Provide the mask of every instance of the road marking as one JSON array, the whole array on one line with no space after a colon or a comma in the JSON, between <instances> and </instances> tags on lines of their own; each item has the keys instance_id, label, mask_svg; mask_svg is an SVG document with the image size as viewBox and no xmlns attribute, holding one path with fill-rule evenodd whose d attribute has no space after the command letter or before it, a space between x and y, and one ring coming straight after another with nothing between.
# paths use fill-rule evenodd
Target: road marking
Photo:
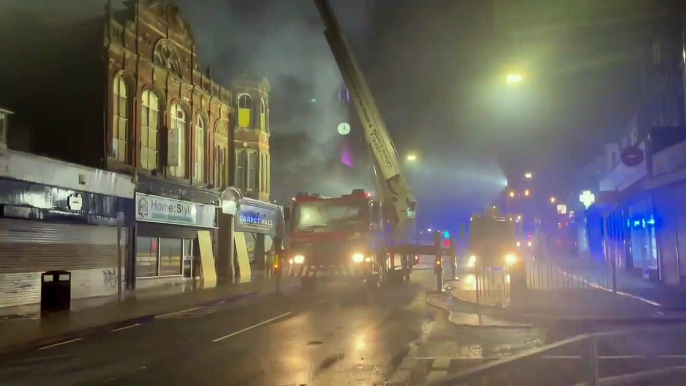
<instances>
[{"instance_id":1,"label":"road marking","mask_svg":"<svg viewBox=\"0 0 686 386\"><path fill-rule=\"evenodd\" d=\"M156 316L155 315L155 319L163 319L180 314L181 314L197 310L201 308L202 307L193 307L195 308L190 308L185 310L174 312L162 315Z\"/></svg>"},{"instance_id":2,"label":"road marking","mask_svg":"<svg viewBox=\"0 0 686 386\"><path fill-rule=\"evenodd\" d=\"M542 356L543 359L580 359L583 357L579 355L545 355L547 356Z\"/></svg>"},{"instance_id":3,"label":"road marking","mask_svg":"<svg viewBox=\"0 0 686 386\"><path fill-rule=\"evenodd\" d=\"M135 324L126 326L118 328L111 330L111 332L115 332L131 328L141 325L137 323Z\"/></svg>"},{"instance_id":4,"label":"road marking","mask_svg":"<svg viewBox=\"0 0 686 386\"><path fill-rule=\"evenodd\" d=\"M239 334L255 328L268 323L287 316L292 314L294 312L288 312L281 315L261 322L249 327L243 329L233 333L227 335L213 340L213 342L218 342L220 341Z\"/></svg>"},{"instance_id":5,"label":"road marking","mask_svg":"<svg viewBox=\"0 0 686 386\"><path fill-rule=\"evenodd\" d=\"M82 340L84 338L78 338L74 339L46 346L40 347L39 350L47 349L62 345L78 341Z\"/></svg>"}]
</instances>

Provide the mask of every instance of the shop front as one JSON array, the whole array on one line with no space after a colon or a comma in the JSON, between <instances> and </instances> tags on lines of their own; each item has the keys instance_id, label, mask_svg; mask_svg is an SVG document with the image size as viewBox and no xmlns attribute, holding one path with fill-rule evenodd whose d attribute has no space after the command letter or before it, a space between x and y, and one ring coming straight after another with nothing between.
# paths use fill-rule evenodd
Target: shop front
<instances>
[{"instance_id":1,"label":"shop front","mask_svg":"<svg viewBox=\"0 0 686 386\"><path fill-rule=\"evenodd\" d=\"M201 276L198 260L203 257L210 259L216 227L216 206L140 193L136 193L136 229L134 263L132 266L135 279L135 289L172 283L180 283ZM209 243L210 256L202 256L201 249L206 250L203 243Z\"/></svg>"},{"instance_id":2,"label":"shop front","mask_svg":"<svg viewBox=\"0 0 686 386\"><path fill-rule=\"evenodd\" d=\"M235 218L236 246L238 254L237 258L239 275L244 276L246 272L246 267L250 265L253 269L260 270L265 269L266 255L272 251L273 247L274 236L283 231L283 212L280 206L248 198L241 198L238 207Z\"/></svg>"},{"instance_id":3,"label":"shop front","mask_svg":"<svg viewBox=\"0 0 686 386\"><path fill-rule=\"evenodd\" d=\"M71 298L117 295L121 287L117 284L121 266L128 243L128 231L133 224L133 200L135 186L127 176L19 152L7 151L0 156L0 307L13 306L40 302L41 292L41 273L53 270L65 270L71 272Z\"/></svg>"}]
</instances>

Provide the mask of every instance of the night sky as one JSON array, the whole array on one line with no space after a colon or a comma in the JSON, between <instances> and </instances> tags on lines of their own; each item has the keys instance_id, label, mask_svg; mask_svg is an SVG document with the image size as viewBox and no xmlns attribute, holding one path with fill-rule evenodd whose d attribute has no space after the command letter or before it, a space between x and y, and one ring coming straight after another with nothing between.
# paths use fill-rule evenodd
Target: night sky
<instances>
[{"instance_id":1,"label":"night sky","mask_svg":"<svg viewBox=\"0 0 686 386\"><path fill-rule=\"evenodd\" d=\"M599 155L604 142L618 139L632 114L640 84L638 58L648 29L642 24L603 25L568 29L561 33L512 38L494 25L494 6L490 1L420 0L332 0L402 158L409 152L417 152L421 161L406 168L419 200L420 223L440 227L464 220L469 214L487 204L506 186L503 171L514 175L530 169L543 179L550 194L563 195L575 188L575 174L591 156ZM290 137L305 136L314 145L300 152L300 158L272 159L274 173L299 173L302 184L314 187L297 190L315 190L320 182L315 165L340 155L330 149L338 113L311 102L329 99L341 84L340 75L323 35L323 30L313 0L177 0L192 27L199 48L199 60L212 67L214 77L226 85L233 76L244 75L268 78L272 84L271 105L272 153ZM98 0L22 1L0 0L0 7L65 7L74 15L99 14L105 2ZM510 66L525 69L526 81L518 87L506 87L503 77ZM279 175L272 176L275 196L286 196L295 192L279 191Z\"/></svg>"}]
</instances>

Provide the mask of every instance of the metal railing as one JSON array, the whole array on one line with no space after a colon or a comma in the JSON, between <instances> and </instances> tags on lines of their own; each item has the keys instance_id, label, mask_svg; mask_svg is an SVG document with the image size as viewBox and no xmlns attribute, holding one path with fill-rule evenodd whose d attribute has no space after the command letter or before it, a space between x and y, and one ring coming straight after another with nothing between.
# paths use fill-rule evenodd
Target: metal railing
<instances>
[{"instance_id":1,"label":"metal railing","mask_svg":"<svg viewBox=\"0 0 686 386\"><path fill-rule=\"evenodd\" d=\"M525 386L576 385L658 385L662 386L683 385L686 373L686 354L676 355L657 355L654 348L661 345L665 340L651 340L662 334L661 339L674 339L674 331L679 329L679 334L686 334L683 324L679 326L672 325L667 327L653 327L587 334L576 336L545 346L529 350L516 355L469 368L430 382L426 386L519 385ZM644 347L644 352L631 355L601 355L600 346L605 343L604 348L611 351L614 345L607 341L615 338L615 342L624 343L629 339L637 338L637 334L653 343Z\"/></svg>"}]
</instances>

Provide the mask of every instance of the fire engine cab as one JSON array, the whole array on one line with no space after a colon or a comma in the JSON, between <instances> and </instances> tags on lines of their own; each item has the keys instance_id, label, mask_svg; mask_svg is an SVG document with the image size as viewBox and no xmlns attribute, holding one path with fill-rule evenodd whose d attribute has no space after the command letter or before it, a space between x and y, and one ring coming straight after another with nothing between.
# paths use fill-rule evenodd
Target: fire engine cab
<instances>
[{"instance_id":1,"label":"fire engine cab","mask_svg":"<svg viewBox=\"0 0 686 386\"><path fill-rule=\"evenodd\" d=\"M386 233L382 213L382 205L371 198L371 194L362 189L354 189L352 193L337 197L327 197L302 191L294 198L288 221L287 255L290 268L290 274L301 278L303 288L310 288L316 285L316 278L323 276L336 276L363 279L371 286L378 286L383 275L383 262L385 255L385 245Z\"/></svg>"}]
</instances>

